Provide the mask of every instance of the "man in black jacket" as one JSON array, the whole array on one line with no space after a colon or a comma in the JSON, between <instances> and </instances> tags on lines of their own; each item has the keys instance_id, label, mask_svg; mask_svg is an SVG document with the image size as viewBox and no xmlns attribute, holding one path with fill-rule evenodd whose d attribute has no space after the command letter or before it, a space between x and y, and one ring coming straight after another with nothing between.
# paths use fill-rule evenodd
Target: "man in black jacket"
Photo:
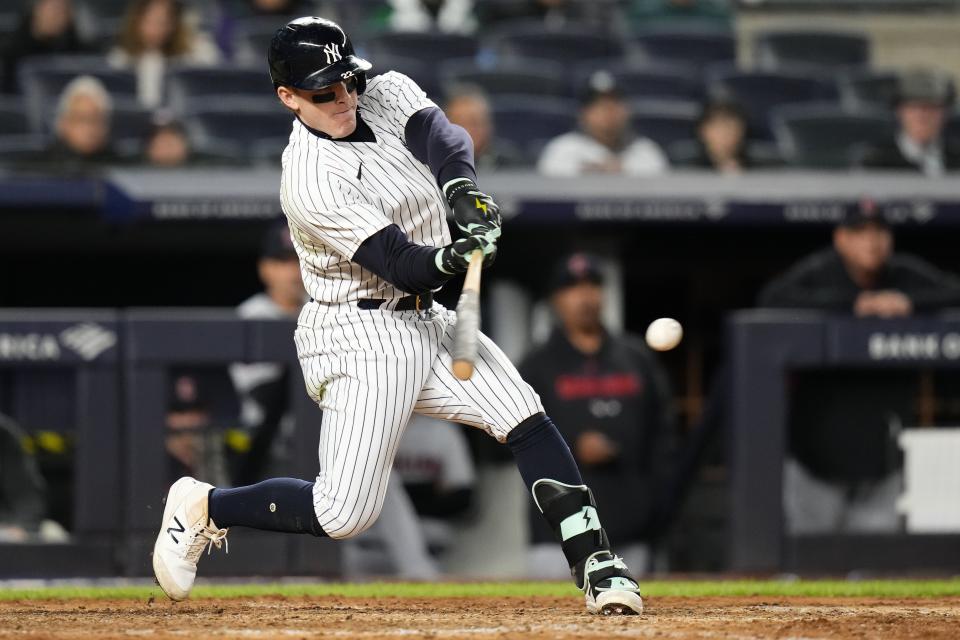
<instances>
[{"instance_id":1,"label":"man in black jacket","mask_svg":"<svg viewBox=\"0 0 960 640\"><path fill-rule=\"evenodd\" d=\"M647 563L649 543L654 534L657 497L662 494L665 477L671 471L674 422L671 396L664 371L642 341L634 336L612 334L600 321L603 305L602 272L595 258L585 254L574 254L559 264L551 279L551 302L559 323L547 342L530 353L520 368L522 375L539 391L546 411L565 417L559 428L605 516L604 523L610 539L639 572ZM543 561L549 553L561 554L548 528L542 524L536 511L531 511L531 570L537 572L556 563Z\"/></svg>"},{"instance_id":2,"label":"man in black jacket","mask_svg":"<svg viewBox=\"0 0 960 640\"><path fill-rule=\"evenodd\" d=\"M902 485L898 449L890 436L892 427L916 419L916 375L908 371L820 371L792 378L788 458L785 464L783 492L787 531L793 534L892 532L899 530L899 517L894 506ZM833 233L833 246L809 256L766 287L759 296L760 307L801 308L865 317L893 318L960 305L960 279L914 256L893 253L893 232L875 204L868 200L849 213Z\"/></svg>"},{"instance_id":3,"label":"man in black jacket","mask_svg":"<svg viewBox=\"0 0 960 640\"><path fill-rule=\"evenodd\" d=\"M897 317L953 306L960 306L960 278L944 272L915 256L895 253L893 233L886 219L873 201L865 200L857 209L849 211L833 233L833 246L809 256L764 288L759 297L760 307L801 308L848 313L858 316Z\"/></svg>"},{"instance_id":4,"label":"man in black jacket","mask_svg":"<svg viewBox=\"0 0 960 640\"><path fill-rule=\"evenodd\" d=\"M960 149L955 142L942 137L949 110L955 97L953 83L947 75L921 70L906 73L899 79L895 106L899 127L897 135L886 143L866 150L862 162L865 167L883 169L899 169L919 171L928 176L938 176L946 172L960 169Z\"/></svg>"}]
</instances>

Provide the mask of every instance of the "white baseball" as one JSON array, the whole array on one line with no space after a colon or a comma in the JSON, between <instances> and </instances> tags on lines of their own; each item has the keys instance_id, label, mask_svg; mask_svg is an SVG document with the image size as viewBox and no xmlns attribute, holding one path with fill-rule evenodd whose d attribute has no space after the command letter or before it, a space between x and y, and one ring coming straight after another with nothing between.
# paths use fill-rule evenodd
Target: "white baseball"
<instances>
[{"instance_id":1,"label":"white baseball","mask_svg":"<svg viewBox=\"0 0 960 640\"><path fill-rule=\"evenodd\" d=\"M670 318L658 318L651 323L646 331L645 338L648 345L653 349L659 351L667 351L672 349L680 343L683 335L683 330L681 325L677 320Z\"/></svg>"}]
</instances>

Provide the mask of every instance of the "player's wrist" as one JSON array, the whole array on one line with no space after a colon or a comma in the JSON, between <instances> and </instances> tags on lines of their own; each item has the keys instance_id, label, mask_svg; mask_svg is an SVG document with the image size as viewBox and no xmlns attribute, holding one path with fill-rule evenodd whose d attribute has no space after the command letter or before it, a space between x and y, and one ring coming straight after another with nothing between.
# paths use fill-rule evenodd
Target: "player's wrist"
<instances>
[{"instance_id":1,"label":"player's wrist","mask_svg":"<svg viewBox=\"0 0 960 640\"><path fill-rule=\"evenodd\" d=\"M445 276L452 276L456 274L453 270L448 270L447 266L449 259L448 251L450 248L449 246L437 250L435 254L434 261L435 266L440 273Z\"/></svg>"},{"instance_id":2,"label":"player's wrist","mask_svg":"<svg viewBox=\"0 0 960 640\"><path fill-rule=\"evenodd\" d=\"M465 272L469 263L468 258L463 254L457 251L455 244L451 244L438 251L435 260L435 265L442 276L449 279L454 276Z\"/></svg>"},{"instance_id":3,"label":"player's wrist","mask_svg":"<svg viewBox=\"0 0 960 640\"><path fill-rule=\"evenodd\" d=\"M472 178L462 177L458 177L447 182L442 186L442 190L449 206L453 209L455 201L466 194L471 191L477 191L480 189Z\"/></svg>"}]
</instances>

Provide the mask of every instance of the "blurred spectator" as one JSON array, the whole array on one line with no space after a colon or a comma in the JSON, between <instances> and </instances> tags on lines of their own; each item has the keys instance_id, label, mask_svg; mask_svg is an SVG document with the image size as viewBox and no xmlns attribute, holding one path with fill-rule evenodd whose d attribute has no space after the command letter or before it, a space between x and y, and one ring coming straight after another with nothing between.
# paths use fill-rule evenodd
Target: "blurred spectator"
<instances>
[{"instance_id":1,"label":"blurred spectator","mask_svg":"<svg viewBox=\"0 0 960 640\"><path fill-rule=\"evenodd\" d=\"M168 476L171 481L187 474L211 483L226 484L223 462L222 440L214 428L210 410L205 399L201 395L201 386L197 376L187 373L173 373L169 395L166 418L165 448L168 455Z\"/></svg>"},{"instance_id":2,"label":"blurred spectator","mask_svg":"<svg viewBox=\"0 0 960 640\"><path fill-rule=\"evenodd\" d=\"M301 8L304 4L304 0L249 0L249 6L252 14L262 16L294 16L302 13Z\"/></svg>"},{"instance_id":3,"label":"blurred spectator","mask_svg":"<svg viewBox=\"0 0 960 640\"><path fill-rule=\"evenodd\" d=\"M43 491L44 483L32 458L25 449L26 435L8 418L0 413L0 543L9 542L24 542L40 527L45 511Z\"/></svg>"},{"instance_id":4,"label":"blurred spectator","mask_svg":"<svg viewBox=\"0 0 960 640\"><path fill-rule=\"evenodd\" d=\"M185 130L181 124L172 120L159 123L154 126L147 138L144 149L144 160L150 166L160 168L172 168L184 166L191 160L192 151L190 143Z\"/></svg>"},{"instance_id":5,"label":"blurred spectator","mask_svg":"<svg viewBox=\"0 0 960 640\"><path fill-rule=\"evenodd\" d=\"M112 100L101 82L92 76L81 76L71 81L64 89L58 101L55 126L56 142L43 154L42 163L66 171L83 170L117 162L119 158L111 146L110 133L110 122L112 110Z\"/></svg>"},{"instance_id":6,"label":"blurred spectator","mask_svg":"<svg viewBox=\"0 0 960 640\"><path fill-rule=\"evenodd\" d=\"M138 99L146 107L157 107L162 103L164 74L169 63L183 64L212 65L220 60L218 49L206 35L197 32L190 26L184 4L178 0L133 0L124 19L117 45L109 54L108 60L115 67L134 67L138 78Z\"/></svg>"},{"instance_id":7,"label":"blurred spectator","mask_svg":"<svg viewBox=\"0 0 960 640\"><path fill-rule=\"evenodd\" d=\"M716 99L705 104L697 124L697 152L685 165L694 167L711 169L719 173L736 174L750 168L754 163L748 153L746 140L747 122L745 113L737 103L728 100Z\"/></svg>"},{"instance_id":8,"label":"blurred spectator","mask_svg":"<svg viewBox=\"0 0 960 640\"><path fill-rule=\"evenodd\" d=\"M469 511L476 479L474 465L462 426L437 419L414 415L408 424L397 450L394 467L420 519L428 546L433 553L441 554L448 549L453 539L452 521Z\"/></svg>"},{"instance_id":9,"label":"blurred spectator","mask_svg":"<svg viewBox=\"0 0 960 640\"><path fill-rule=\"evenodd\" d=\"M314 9L312 5L306 6L304 0L247 0L243 3L232 0L217 0L207 18L207 22L219 49L227 59L233 59L238 52L253 58L250 62L260 63L263 55L262 51L236 51L237 40L241 35L242 29L238 23L243 20L262 18L276 19L278 23L285 22L296 17L311 13Z\"/></svg>"},{"instance_id":10,"label":"blurred spectator","mask_svg":"<svg viewBox=\"0 0 960 640\"><path fill-rule=\"evenodd\" d=\"M19 28L11 34L9 39L2 48L4 92L12 92L16 91L17 67L20 61L28 57L55 54L79 53L88 50L78 35L74 19L72 0L34 0L24 15Z\"/></svg>"},{"instance_id":11,"label":"blurred spectator","mask_svg":"<svg viewBox=\"0 0 960 640\"><path fill-rule=\"evenodd\" d=\"M873 201L865 200L855 209L849 211L833 233L833 246L805 258L783 275L772 281L759 295L759 307L808 308L866 316L890 317L907 316L916 311L930 311L949 306L960 306L960 279L941 271L917 257L904 254L895 254L893 233L886 219Z\"/></svg>"},{"instance_id":12,"label":"blurred spectator","mask_svg":"<svg viewBox=\"0 0 960 640\"><path fill-rule=\"evenodd\" d=\"M427 31L436 30L449 33L472 33L476 28L476 20L473 13L473 0L388 0L389 10L389 26L396 31Z\"/></svg>"},{"instance_id":13,"label":"blurred spectator","mask_svg":"<svg viewBox=\"0 0 960 640\"><path fill-rule=\"evenodd\" d=\"M567 133L555 138L545 146L538 163L538 170L547 176L568 177L592 173L623 174L637 176L647 176L660 174L668 170L668 162L661 148L650 139L634 137L629 130L629 108L617 88L612 74L601 71L591 76L584 94L580 114L580 130Z\"/></svg>"},{"instance_id":14,"label":"blurred spectator","mask_svg":"<svg viewBox=\"0 0 960 640\"><path fill-rule=\"evenodd\" d=\"M517 165L522 163L519 153L505 146L503 142L495 138L494 124L491 115L490 104L484 92L479 87L461 86L454 88L449 92L444 111L451 122L464 128L471 137L474 147L475 166L482 172L495 170Z\"/></svg>"},{"instance_id":15,"label":"blurred spectator","mask_svg":"<svg viewBox=\"0 0 960 640\"><path fill-rule=\"evenodd\" d=\"M720 27L728 27L732 25L733 14L730 0L632 0L628 10L630 19L634 27L640 29L649 27L714 25Z\"/></svg>"},{"instance_id":16,"label":"blurred spectator","mask_svg":"<svg viewBox=\"0 0 960 640\"><path fill-rule=\"evenodd\" d=\"M546 343L532 352L520 367L522 375L539 391L548 415L563 416L556 423L576 458L585 483L590 486L604 516L604 525L619 554L633 557L633 567L640 571L649 564L648 545L655 533L659 505L657 498L662 492L672 465L672 438L674 426L672 399L663 369L641 340L629 335L615 335L602 326L603 277L596 259L585 254L574 254L562 261L551 278L551 303L560 323ZM532 538L531 571L536 574L556 565L546 558L561 552L533 509L530 517Z\"/></svg>"},{"instance_id":17,"label":"blurred spectator","mask_svg":"<svg viewBox=\"0 0 960 640\"><path fill-rule=\"evenodd\" d=\"M289 395L288 372L284 364L276 363L238 363L230 366L230 375L241 402L241 422L251 441L249 448L234 474L234 484L239 486L252 484L266 477L271 458L284 456L283 434L289 436L293 427L289 411ZM306 299L306 293L302 282L298 259L286 224L272 226L265 235L258 264L259 276L265 290L254 295L239 305L236 312L243 319L280 319L295 320Z\"/></svg>"},{"instance_id":18,"label":"blurred spectator","mask_svg":"<svg viewBox=\"0 0 960 640\"><path fill-rule=\"evenodd\" d=\"M916 380L910 373L888 372L877 374L818 371L816 375L799 376L792 383L789 449L783 475L783 498L787 529L792 535L840 532L896 532L901 527L895 505L902 483L896 447L891 437L897 425L913 419L916 394ZM930 311L960 304L960 280L915 257L893 253L893 233L873 201L864 201L857 209L849 211L833 235L834 246L807 258L765 287L759 298L759 306L815 309L824 311L887 318L908 316L917 311Z\"/></svg>"},{"instance_id":19,"label":"blurred spectator","mask_svg":"<svg viewBox=\"0 0 960 640\"><path fill-rule=\"evenodd\" d=\"M862 163L865 167L891 169L908 169L917 170L928 176L937 176L946 172L960 169L960 148L942 136L948 112L954 101L955 93L951 79L943 74L922 70L904 73L899 80L896 97L896 113L899 124L899 131L894 139L883 145L866 150Z\"/></svg>"}]
</instances>

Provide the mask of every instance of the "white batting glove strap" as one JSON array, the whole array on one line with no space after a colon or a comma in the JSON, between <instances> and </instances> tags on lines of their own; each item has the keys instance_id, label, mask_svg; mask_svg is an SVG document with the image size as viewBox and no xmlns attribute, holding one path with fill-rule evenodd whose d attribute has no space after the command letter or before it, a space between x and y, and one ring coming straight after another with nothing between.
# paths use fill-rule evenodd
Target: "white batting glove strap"
<instances>
[{"instance_id":1,"label":"white batting glove strap","mask_svg":"<svg viewBox=\"0 0 960 640\"><path fill-rule=\"evenodd\" d=\"M448 181L442 186L442 190L445 195L449 192L450 189L461 183L473 183L473 180L465 177L459 177Z\"/></svg>"}]
</instances>

